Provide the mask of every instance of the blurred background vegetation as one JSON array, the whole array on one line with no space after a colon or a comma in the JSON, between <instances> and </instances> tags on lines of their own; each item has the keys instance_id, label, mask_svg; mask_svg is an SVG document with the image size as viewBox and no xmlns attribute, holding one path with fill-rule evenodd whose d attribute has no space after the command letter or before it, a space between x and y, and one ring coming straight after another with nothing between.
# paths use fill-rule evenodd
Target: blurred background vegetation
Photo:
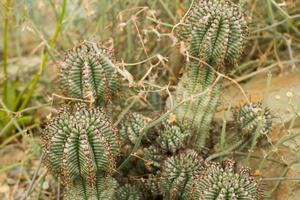
<instances>
[{"instance_id":1,"label":"blurred background vegetation","mask_svg":"<svg viewBox=\"0 0 300 200\"><path fill-rule=\"evenodd\" d=\"M163 112L164 105L162 100L168 95L165 87L174 88L181 74L181 70L184 65L184 58L180 52L180 44L176 43L176 38L172 31L176 25L189 7L191 1L185 0L0 0L0 7L1 34L0 41L0 155L0 199L55 199L60 189L59 185L48 175L44 169L39 172L33 185L31 181L39 166L40 148L39 135L43 125L50 113L54 112L53 99L60 99L57 87L57 70L65 51L84 39L102 42L106 46L114 50L118 61L129 73L127 79L131 80L131 73L134 78L130 85L140 85L139 109L147 109L148 111ZM243 83L253 80L257 75L270 71L280 74L287 71L299 72L300 52L300 0L242 0L238 2L252 19L249 43L241 65L228 75L239 83Z\"/></svg>"}]
</instances>

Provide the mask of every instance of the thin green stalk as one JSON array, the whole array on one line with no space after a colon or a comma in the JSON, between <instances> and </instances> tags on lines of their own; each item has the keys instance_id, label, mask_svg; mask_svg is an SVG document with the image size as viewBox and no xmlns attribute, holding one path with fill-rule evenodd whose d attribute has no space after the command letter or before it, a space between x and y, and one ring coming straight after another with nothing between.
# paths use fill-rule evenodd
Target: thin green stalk
<instances>
[{"instance_id":1,"label":"thin green stalk","mask_svg":"<svg viewBox=\"0 0 300 200\"><path fill-rule=\"evenodd\" d=\"M62 25L66 10L67 0L63 0L62 4L61 13L58 20L56 25L56 29L50 41L50 46L49 44L50 49L45 48L39 70L35 77L33 77L31 87L26 96L26 97L22 103L20 110L24 109L26 107L30 100L35 89L36 89L38 81L40 78L45 68L49 55L49 50L55 46L58 36L61 30Z\"/></svg>"},{"instance_id":2,"label":"thin green stalk","mask_svg":"<svg viewBox=\"0 0 300 200\"><path fill-rule=\"evenodd\" d=\"M169 16L173 21L175 23L176 22L176 18L168 7L165 3L166 2L164 2L161 0L159 0L160 3L163 7Z\"/></svg>"},{"instance_id":3,"label":"thin green stalk","mask_svg":"<svg viewBox=\"0 0 300 200\"><path fill-rule=\"evenodd\" d=\"M253 151L257 143L258 137L259 139L261 129L263 124L262 120L260 120L256 129L255 134L254 132L254 137L252 141L250 149L248 153L248 155L246 159L246 165L248 165ZM260 116L264 116L265 111L266 107L267 99L268 101L268 96L271 84L272 79L272 75L270 74L268 74L267 82L266 84L266 88L264 94L264 99L262 103L262 111Z\"/></svg>"},{"instance_id":4,"label":"thin green stalk","mask_svg":"<svg viewBox=\"0 0 300 200\"><path fill-rule=\"evenodd\" d=\"M271 23L274 23L274 16L273 12L272 3L271 4L270 0L267 0L268 14L269 19Z\"/></svg>"},{"instance_id":5,"label":"thin green stalk","mask_svg":"<svg viewBox=\"0 0 300 200\"><path fill-rule=\"evenodd\" d=\"M277 180L276 184L275 185L269 193L270 195L271 196L278 187L280 185L281 181L288 180L298 180L299 182L299 177L285 177L289 170L293 165L298 163L299 161L298 159L294 161L287 166L284 170L281 175L281 177L277 178L266 178L262 180L264 181L268 181Z\"/></svg>"},{"instance_id":6,"label":"thin green stalk","mask_svg":"<svg viewBox=\"0 0 300 200\"><path fill-rule=\"evenodd\" d=\"M224 149L225 144L226 140L226 131L227 119L229 112L230 114L231 109L231 105L230 105L227 110L224 114L223 118L223 122L221 134L220 139L220 151L222 152Z\"/></svg>"},{"instance_id":7,"label":"thin green stalk","mask_svg":"<svg viewBox=\"0 0 300 200\"><path fill-rule=\"evenodd\" d=\"M8 22L9 14L10 4L10 0L6 0L6 2L4 12L4 17L3 34L3 68L5 80L6 83L8 77L7 70L7 61L8 57L7 46L8 40L7 36L8 32Z\"/></svg>"},{"instance_id":8,"label":"thin green stalk","mask_svg":"<svg viewBox=\"0 0 300 200\"><path fill-rule=\"evenodd\" d=\"M259 170L261 171L263 167L266 160L271 156L274 151L274 150L278 149L280 145L287 141L296 137L300 136L300 133L295 133L297 134L289 135L285 135L278 140L274 147L270 148L270 149L262 159L261 160L258 169ZM294 126L296 120L298 116L296 115L298 114L294 114L293 118L290 123L289 128L287 131L287 133L291 133L291 131ZM300 108L300 103L296 111L299 112Z\"/></svg>"},{"instance_id":9,"label":"thin green stalk","mask_svg":"<svg viewBox=\"0 0 300 200\"><path fill-rule=\"evenodd\" d=\"M3 68L4 80L3 85L3 89L2 98L4 102L8 102L7 98L8 98L8 77L7 67L8 65L8 37L7 39L8 31L8 26L9 14L10 4L10 0L7 0L5 6L4 12L3 35L3 59L2 57L3 63L2 61Z\"/></svg>"}]
</instances>

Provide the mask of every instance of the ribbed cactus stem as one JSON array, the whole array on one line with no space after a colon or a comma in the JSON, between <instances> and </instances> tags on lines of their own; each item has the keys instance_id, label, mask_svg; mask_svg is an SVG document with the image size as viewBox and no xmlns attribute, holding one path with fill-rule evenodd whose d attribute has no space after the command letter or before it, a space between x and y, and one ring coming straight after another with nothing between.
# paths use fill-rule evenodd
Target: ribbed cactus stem
<instances>
[{"instance_id":1,"label":"ribbed cactus stem","mask_svg":"<svg viewBox=\"0 0 300 200\"><path fill-rule=\"evenodd\" d=\"M120 130L120 134L122 139L124 143L129 144L135 144L137 140L141 133L141 130L148 124L151 119L146 117L141 114L137 113L129 113L126 118L121 125Z\"/></svg>"},{"instance_id":2,"label":"ribbed cactus stem","mask_svg":"<svg viewBox=\"0 0 300 200\"><path fill-rule=\"evenodd\" d=\"M239 7L228 0L195 0L193 5L183 22L183 27L179 33L181 39L187 43L189 54L194 57L201 59L214 67L218 67L235 65L242 55L248 33L248 19L241 11Z\"/></svg>"},{"instance_id":3,"label":"ribbed cactus stem","mask_svg":"<svg viewBox=\"0 0 300 200\"><path fill-rule=\"evenodd\" d=\"M71 184L76 179L81 180L89 185L94 185L96 182L96 174L101 173L104 175L113 172L116 166L116 160L119 150L119 137L116 130L113 126L110 120L102 109L94 108L89 108L83 104L78 104L73 108L62 109L58 115L49 122L43 133L45 157L45 161L48 167L53 174L60 177L66 185Z\"/></svg>"},{"instance_id":4,"label":"ribbed cactus stem","mask_svg":"<svg viewBox=\"0 0 300 200\"><path fill-rule=\"evenodd\" d=\"M259 182L254 179L250 174L250 169L246 168L241 168L240 170L236 170L235 162L232 160L226 160L223 164L213 163L205 163L205 169L200 174L195 177L194 181L189 193L189 199L196 200L203 200L232 199L239 200L248 199L259 200L263 199L262 191Z\"/></svg>"},{"instance_id":5,"label":"ribbed cactus stem","mask_svg":"<svg viewBox=\"0 0 300 200\"><path fill-rule=\"evenodd\" d=\"M67 187L64 196L64 200L103 200L101 199L110 200L117 200L116 189L117 191L118 184L116 180L110 177L101 177L101 176L96 178L97 180L96 184L92 186L89 186L80 180L75 180L74 184L70 187Z\"/></svg>"},{"instance_id":6,"label":"ribbed cactus stem","mask_svg":"<svg viewBox=\"0 0 300 200\"><path fill-rule=\"evenodd\" d=\"M237 128L238 130L241 134L250 135L255 133L259 125L260 122L261 124L260 130L258 130L260 135L265 135L271 132L272 128L272 117L270 109L266 106L264 113L262 113L263 110L261 101L257 103L254 103L246 104L236 109L235 110L234 114L234 118L237 124Z\"/></svg>"},{"instance_id":7,"label":"ribbed cactus stem","mask_svg":"<svg viewBox=\"0 0 300 200\"><path fill-rule=\"evenodd\" d=\"M129 184L125 184L125 185L119 188L117 192L118 192L118 199L121 200L142 200L144 199L142 194L140 188L137 187L137 186Z\"/></svg>"},{"instance_id":8,"label":"ribbed cactus stem","mask_svg":"<svg viewBox=\"0 0 300 200\"><path fill-rule=\"evenodd\" d=\"M192 185L193 180L194 176L200 172L203 168L203 160L198 154L198 153L192 150L187 150L177 155L173 156L167 159L164 163L162 168L161 183L161 190L164 196L164 200L188 200L188 193L189 189Z\"/></svg>"},{"instance_id":9,"label":"ribbed cactus stem","mask_svg":"<svg viewBox=\"0 0 300 200\"><path fill-rule=\"evenodd\" d=\"M60 73L60 86L63 92L69 97L76 98L85 99L93 101L98 105L102 105L107 103L111 101L113 96L116 94L119 88L119 80L117 72L117 68L115 64L114 58L112 54L109 50L104 47L92 42L84 41L72 49L68 51L63 62L62 63Z\"/></svg>"},{"instance_id":10,"label":"ribbed cactus stem","mask_svg":"<svg viewBox=\"0 0 300 200\"><path fill-rule=\"evenodd\" d=\"M194 137L196 140L195 144L198 150L202 149L205 145L205 141L209 134L209 128L214 115L215 110L219 99L219 94L222 83L222 78L215 82L217 77L213 71L209 67L205 67L202 69L198 66L199 67L192 66L189 70L182 78L180 81L176 91L176 102L178 103L183 100L193 97L190 101L186 102L175 111L178 121L188 123L195 131ZM196 65L196 63L191 63L192 65Z\"/></svg>"},{"instance_id":11,"label":"ribbed cactus stem","mask_svg":"<svg viewBox=\"0 0 300 200\"><path fill-rule=\"evenodd\" d=\"M187 14L183 21L182 29L179 32L179 36L186 44L189 55L191 55L190 61L187 65L187 71L183 76L179 83L176 93L176 101L178 104L181 100L192 98L191 101L187 102L176 111L176 115L180 121L188 121L196 131L195 137L197 149L202 149L205 145L206 138L208 137L210 125L218 102L220 89L222 84L222 79L214 83L217 77L213 69L220 70L224 72L236 64L243 52L248 33L247 20L245 15L240 11L239 7L228 0L196 0ZM197 59L202 60L201 64Z\"/></svg>"}]
</instances>

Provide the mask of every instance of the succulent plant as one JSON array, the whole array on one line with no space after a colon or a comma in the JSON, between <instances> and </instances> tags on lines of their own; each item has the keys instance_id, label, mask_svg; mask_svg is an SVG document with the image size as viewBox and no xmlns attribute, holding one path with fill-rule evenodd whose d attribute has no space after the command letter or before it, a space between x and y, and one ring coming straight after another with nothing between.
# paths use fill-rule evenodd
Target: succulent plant
<instances>
[{"instance_id":1,"label":"succulent plant","mask_svg":"<svg viewBox=\"0 0 300 200\"><path fill-rule=\"evenodd\" d=\"M179 34L181 39L187 43L189 54L194 57L202 59L214 67L218 67L224 65L229 65L236 64L243 52L245 46L245 42L248 34L248 19L240 9L239 7L229 0L196 0L187 14L187 17L182 20L183 28L181 29Z\"/></svg>"},{"instance_id":2,"label":"succulent plant","mask_svg":"<svg viewBox=\"0 0 300 200\"><path fill-rule=\"evenodd\" d=\"M182 77L177 88L175 101L177 105L184 100L189 100L184 103L174 112L179 123L189 124L189 128L192 130L194 136L196 149L202 150L204 146L209 133L210 127L219 98L219 94L222 83L222 81L217 82L212 88L209 88L215 79L215 75L211 71L207 70L201 71L197 69L193 68ZM198 73L194 71L194 69L198 71Z\"/></svg>"},{"instance_id":3,"label":"succulent plant","mask_svg":"<svg viewBox=\"0 0 300 200\"><path fill-rule=\"evenodd\" d=\"M259 103L254 103L246 104L236 109L235 108L234 117L236 124L237 122L238 130L242 133L248 135L254 134L258 128L259 128L258 132L259 130L260 135L265 135L271 132L272 128L272 117L270 109L266 107L263 113L262 102L257 102ZM260 127L257 126L261 123Z\"/></svg>"},{"instance_id":4,"label":"succulent plant","mask_svg":"<svg viewBox=\"0 0 300 200\"><path fill-rule=\"evenodd\" d=\"M229 200L236 199L234 200L250 199L257 200L262 199L262 194L261 189L259 184L250 174L250 170L246 168L242 168L238 171L236 171L235 162L232 160L227 160L222 164L215 163L213 162L205 164L205 169L195 178L189 193L189 199L196 200L215 200L220 199Z\"/></svg>"},{"instance_id":5,"label":"succulent plant","mask_svg":"<svg viewBox=\"0 0 300 200\"><path fill-rule=\"evenodd\" d=\"M219 94L222 83L222 78L215 83L217 77L215 71L211 67L223 70L224 65L227 68L237 63L243 51L248 33L248 26L247 17L242 13L237 5L228 0L196 0L191 7L186 16L182 21L182 28L179 33L180 38L187 44L189 55L193 57L187 64L187 71L180 80L176 93L176 102L177 104L184 100L191 99L178 108L175 113L179 121L185 121L191 124L189 125L196 130L195 137L196 148L200 150L204 147L207 138L209 134L209 129L219 98ZM206 62L209 66L199 63L195 58Z\"/></svg>"},{"instance_id":6,"label":"succulent plant","mask_svg":"<svg viewBox=\"0 0 300 200\"><path fill-rule=\"evenodd\" d=\"M69 50L66 55L64 60L62 63L60 73L60 85L62 90L68 97L84 99L88 99L94 101L98 105L102 105L107 103L111 101L113 96L116 94L119 88L119 80L113 56L109 50L95 43L84 41L78 45L74 48Z\"/></svg>"},{"instance_id":7,"label":"succulent plant","mask_svg":"<svg viewBox=\"0 0 300 200\"><path fill-rule=\"evenodd\" d=\"M113 125L106 113L111 110L113 105L107 105L120 90L117 69L113 56L107 49L93 42L85 41L68 51L60 70L61 87L64 93L71 98L77 98L94 102L90 107L85 104L78 104L62 109L48 124L43 132L43 136L45 161L49 170L55 175L61 179L66 191L65 200L75 200L79 199L90 200L98 199L119 200L159 199L170 200L261 199L262 195L259 183L250 174L249 169L237 170L234 161L228 160L221 164L210 162L205 162L200 155L206 143L217 104L222 83L222 78L215 70L224 71L238 62L243 51L248 33L248 20L239 7L228 0L195 0L182 23L179 36L187 45L188 54L194 58L188 59L187 67L176 89L173 105L178 106L172 112L176 117L174 121L162 122L168 114L165 114L150 123L150 119L138 113L131 113L127 115L124 121L119 124L118 131ZM266 134L270 132L272 123L270 111L267 107L263 112L261 103L242 106L234 114L240 132L250 135L259 129L260 134ZM231 140L222 141L222 151L228 147L224 143L239 138L234 135ZM141 135L141 130L147 130L146 135ZM197 60L206 61L209 66ZM142 177L137 179L132 177Z\"/></svg>"},{"instance_id":8,"label":"succulent plant","mask_svg":"<svg viewBox=\"0 0 300 200\"><path fill-rule=\"evenodd\" d=\"M117 200L116 193L118 185L117 181L114 179L110 177L97 177L97 179L96 184L92 186L88 186L82 183L81 180L75 180L73 185L70 187L66 188L66 192L64 194L64 200L103 200L101 199L110 200Z\"/></svg>"},{"instance_id":9,"label":"succulent plant","mask_svg":"<svg viewBox=\"0 0 300 200\"><path fill-rule=\"evenodd\" d=\"M160 168L164 158L164 152L160 148L155 145L152 145L144 149L144 156L146 168L151 171L151 170L153 166L158 168L159 166Z\"/></svg>"},{"instance_id":10,"label":"succulent plant","mask_svg":"<svg viewBox=\"0 0 300 200\"><path fill-rule=\"evenodd\" d=\"M117 132L103 110L98 108L89 108L84 104L78 104L71 108L66 108L61 110L58 115L49 122L43 133L44 144L45 160L50 171L55 175L60 177L64 183L71 183L76 179L81 179L89 185L94 185L96 182L96 174L109 174L116 168L116 160L119 150L119 141Z\"/></svg>"},{"instance_id":11,"label":"succulent plant","mask_svg":"<svg viewBox=\"0 0 300 200\"><path fill-rule=\"evenodd\" d=\"M187 141L188 139L191 135L190 131L184 127L184 124L181 128L177 123L171 123L164 122L159 128L158 133L158 137L157 137L155 142L150 146L144 149L144 159L145 159L147 163L145 163L149 168L150 170L152 165L153 166L159 168L163 162L165 156L168 155L172 155L174 154L181 149L182 149L187 145Z\"/></svg>"},{"instance_id":12,"label":"succulent plant","mask_svg":"<svg viewBox=\"0 0 300 200\"><path fill-rule=\"evenodd\" d=\"M161 130L157 139L156 138L157 143L160 147L164 153L171 152L169 153L174 153L180 149L184 146L189 136L191 135L189 130L181 128L181 127L174 123L173 124L165 123L164 124L162 130L162 132Z\"/></svg>"},{"instance_id":13,"label":"succulent plant","mask_svg":"<svg viewBox=\"0 0 300 200\"><path fill-rule=\"evenodd\" d=\"M144 199L140 189L135 185L127 184L125 184L125 185L119 188L117 192L118 196L118 200L140 200Z\"/></svg>"},{"instance_id":14,"label":"succulent plant","mask_svg":"<svg viewBox=\"0 0 300 200\"><path fill-rule=\"evenodd\" d=\"M129 113L125 120L121 125L120 130L120 134L124 142L124 143L135 144L137 140L141 133L141 131L147 124L150 120L150 119L146 117L141 114L137 113Z\"/></svg>"},{"instance_id":15,"label":"succulent plant","mask_svg":"<svg viewBox=\"0 0 300 200\"><path fill-rule=\"evenodd\" d=\"M161 190L165 200L183 200L188 199L188 193L189 189L192 185L193 179L195 175L199 173L202 169L203 165L203 160L196 151L189 149L177 155L168 158L164 163L162 167L161 182Z\"/></svg>"}]
</instances>

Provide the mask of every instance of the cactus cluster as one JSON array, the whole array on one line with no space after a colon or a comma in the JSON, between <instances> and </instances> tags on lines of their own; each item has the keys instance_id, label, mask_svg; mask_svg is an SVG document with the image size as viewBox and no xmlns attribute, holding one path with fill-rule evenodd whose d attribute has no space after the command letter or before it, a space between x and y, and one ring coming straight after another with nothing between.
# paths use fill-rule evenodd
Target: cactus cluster
<instances>
[{"instance_id":1,"label":"cactus cluster","mask_svg":"<svg viewBox=\"0 0 300 200\"><path fill-rule=\"evenodd\" d=\"M62 180L62 184L65 188L65 199L81 199L88 200L92 199L125 200L159 199L172 200L251 199L261 199L261 191L259 182L252 177L248 169L236 170L235 161L225 161L223 164L203 161L207 154L202 150L207 148L207 139L210 135L210 128L219 98L222 82L216 80L217 76L213 70L228 68L237 63L243 51L248 32L247 18L239 8L228 0L196 0L183 21L183 25L179 33L180 37L188 46L188 54L206 62L210 67L191 60L186 63L187 68L177 87L173 104L176 108L169 107L175 116L174 120L166 120L166 115L156 116L151 115L156 121L135 111L125 109L129 114L121 114L116 120L114 115L107 114L107 104L112 102L113 96L117 96L119 80L114 59L108 50L92 42L85 41L68 52L61 68L61 87L68 99L77 98L95 102L94 104L70 104L50 120L43 133L43 148L45 156L44 160L50 172ZM270 110L264 108L259 104L244 105L234 113L237 130L245 135L253 134L260 125L260 134L269 134L272 124ZM186 101L179 105L180 101Z\"/></svg>"}]
</instances>

